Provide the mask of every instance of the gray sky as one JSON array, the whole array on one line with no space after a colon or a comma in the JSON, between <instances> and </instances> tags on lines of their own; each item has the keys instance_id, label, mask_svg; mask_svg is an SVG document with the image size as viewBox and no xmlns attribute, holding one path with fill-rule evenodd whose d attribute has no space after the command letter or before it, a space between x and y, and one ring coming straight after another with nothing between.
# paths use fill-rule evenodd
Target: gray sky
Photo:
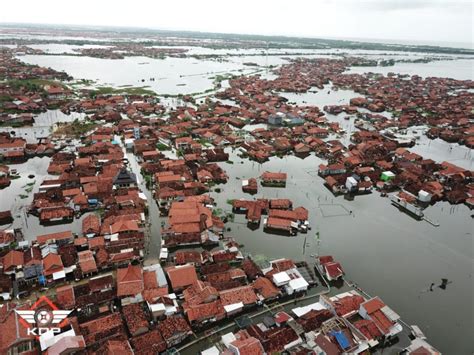
<instances>
[{"instance_id":1,"label":"gray sky","mask_svg":"<svg viewBox=\"0 0 474 355\"><path fill-rule=\"evenodd\" d=\"M9 22L148 27L162 29L192 30L216 32L322 37L386 39L409 41L457 42L473 43L474 4L472 0L288 0L167 0L81 0L77 1L53 0L23 0L19 1L1 1L0 22Z\"/></svg>"}]
</instances>

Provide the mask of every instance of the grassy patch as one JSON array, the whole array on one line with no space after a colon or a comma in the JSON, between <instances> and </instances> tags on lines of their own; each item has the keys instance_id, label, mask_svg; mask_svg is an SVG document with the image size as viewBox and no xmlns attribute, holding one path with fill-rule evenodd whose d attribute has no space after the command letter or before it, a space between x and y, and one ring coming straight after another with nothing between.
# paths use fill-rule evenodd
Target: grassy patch
<instances>
[{"instance_id":1,"label":"grassy patch","mask_svg":"<svg viewBox=\"0 0 474 355\"><path fill-rule=\"evenodd\" d=\"M64 135L70 137L79 137L92 130L99 125L98 124L91 122L76 120L70 123L60 123L58 127L54 133L55 136L60 136Z\"/></svg>"},{"instance_id":2,"label":"grassy patch","mask_svg":"<svg viewBox=\"0 0 474 355\"><path fill-rule=\"evenodd\" d=\"M152 90L148 89L148 87L132 87L128 86L126 87L115 88L111 87L98 87L90 93L92 94L90 95L107 95L118 94L139 95L143 95L156 96L157 94Z\"/></svg>"},{"instance_id":3,"label":"grassy patch","mask_svg":"<svg viewBox=\"0 0 474 355\"><path fill-rule=\"evenodd\" d=\"M44 86L48 85L51 86L57 86L65 88L67 88L68 87L58 81L53 80L39 79L25 79L23 80L17 79L13 80L10 80L6 82L6 84L14 88L26 87L27 88L34 91L42 91L44 90Z\"/></svg>"},{"instance_id":4,"label":"grassy patch","mask_svg":"<svg viewBox=\"0 0 474 355\"><path fill-rule=\"evenodd\" d=\"M166 151L170 150L170 147L168 145L161 143L157 143L156 146L158 150L162 151Z\"/></svg>"}]
</instances>

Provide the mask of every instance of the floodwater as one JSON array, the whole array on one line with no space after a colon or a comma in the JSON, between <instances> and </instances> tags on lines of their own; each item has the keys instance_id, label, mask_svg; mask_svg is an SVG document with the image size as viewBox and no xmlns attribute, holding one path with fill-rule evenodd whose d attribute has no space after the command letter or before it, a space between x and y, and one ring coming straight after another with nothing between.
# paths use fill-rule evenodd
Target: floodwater
<instances>
[{"instance_id":1,"label":"floodwater","mask_svg":"<svg viewBox=\"0 0 474 355\"><path fill-rule=\"evenodd\" d=\"M312 229L308 234L298 234L297 238L264 233L261 226L258 231L251 231L247 226L243 215L236 215L234 223L229 223L230 234L250 252L254 255L262 254L268 257L290 257L297 260L310 259L311 254L332 254L341 262L347 274L347 278L354 281L370 294L378 295L408 323L419 325L432 343L444 353L463 354L473 353L472 343L468 340L473 331L472 319L473 279L473 231L469 209L464 205L452 206L444 202L428 208L425 212L429 218L440 223L440 227L434 227L426 222L414 220L391 205L387 198L380 197L378 193L355 197L354 201L346 201L343 196L335 197L323 186L324 180L317 175L317 166L324 161L312 155L303 160L293 156L282 158L271 158L269 162L259 164L240 159L234 151L230 158L235 164L220 163L230 177L222 192L210 194L216 199L218 206L230 212L231 207L226 200L241 198L291 198L295 206L303 206L309 209ZM258 177L264 170L288 172L287 188L268 188L259 186L259 194L252 196L241 192L241 178ZM443 277L451 281L446 290L435 288L433 292L428 291L431 283L440 284ZM320 231L320 244L319 249L315 239L315 231ZM307 243L304 255L305 238Z\"/></svg>"},{"instance_id":2,"label":"floodwater","mask_svg":"<svg viewBox=\"0 0 474 355\"><path fill-rule=\"evenodd\" d=\"M24 62L53 68L61 71L65 71L77 79L96 80L98 85L124 86L145 86L162 95L170 95L200 93L212 88L214 77L220 74L232 74L237 75L250 74L269 66L276 66L287 63L287 59L300 57L297 53L309 53L304 56L310 58L327 57L335 57L343 55L349 55L365 57L371 59L412 59L427 55L418 53L382 52L378 51L356 50L273 50L265 51L254 49L239 50L223 49L216 50L198 47L182 47L189 50L188 55L201 54L223 56L218 58L199 59L191 58L176 58L154 59L146 57L128 57L119 60L69 56L27 55L19 57ZM474 61L465 59L435 61L428 63L398 63L390 67L356 67L350 68L349 73L358 73L371 72L384 73L393 72L412 75L417 74L423 76L446 76L458 79L474 79ZM66 52L71 52L74 46L57 45ZM257 67L244 65L244 63L256 63ZM52 47L51 52L56 52L59 47ZM41 49L46 50L48 45L41 45ZM447 58L457 58L454 56L442 55ZM268 75L267 71L261 74Z\"/></svg>"},{"instance_id":3,"label":"floodwater","mask_svg":"<svg viewBox=\"0 0 474 355\"><path fill-rule=\"evenodd\" d=\"M255 71L255 67L243 67L238 64L230 62L221 62L213 60L199 60L191 58L179 58L153 59L145 57L129 57L119 60L104 59L87 57L25 55L18 58L30 64L36 64L67 72L75 78L93 80L97 80L99 85L108 86L146 86L160 94L169 94L173 95L182 94L200 93L212 88L215 75L230 73L239 74L248 74Z\"/></svg>"},{"instance_id":4,"label":"floodwater","mask_svg":"<svg viewBox=\"0 0 474 355\"><path fill-rule=\"evenodd\" d=\"M426 216L441 225L437 228L423 221L417 221L392 206L388 200L377 193L356 197L352 202L335 196L323 186L323 179L317 176L317 166L324 161L312 155L303 160L297 157L271 158L268 162L260 164L243 160L233 151L230 159L233 163L219 163L227 172L230 178L226 185L220 185L222 193L212 192L219 208L231 211L228 200L236 198L290 198L296 206L303 206L309 209L312 231L292 237L263 233L262 227L252 232L247 226L243 215L236 215L235 220L227 226L232 230L226 234L233 236L249 253L271 257L289 257L298 260L311 258L311 254L331 254L342 263L349 279L357 283L370 294L378 295L408 323L420 325L431 343L445 354L472 354L474 350L472 341L473 327L473 288L474 253L472 213L465 205L452 206L444 201L426 209ZM139 86L150 85L159 93L179 93L200 92L212 88L212 76L234 70L240 74L255 71L254 67L242 66L245 61L256 62L260 65L281 64L287 61L277 56L230 57L227 62L176 58L157 60L136 57L119 60L61 56L23 56L21 60L66 71L78 79L98 79L100 84L129 85ZM2 191L1 210L11 208L16 216L29 201L40 181L47 176L48 158L34 158L23 164L11 166L19 170L22 179L13 181L10 187ZM393 67L351 68L349 72L363 72L380 70L428 76L448 76L461 79L473 79L472 60L458 60L426 63L397 64ZM472 170L472 150L438 140L431 141L422 137L411 150L437 161L447 160ZM259 186L259 194L252 196L241 192L241 178L258 177L265 170L287 172L289 177L287 188L266 188ZM298 94L281 94L291 101L319 105L347 103L356 94L348 90L331 91L328 95L326 88L316 93ZM152 243L150 254L156 255L159 249L159 226L161 219L149 191L145 190L150 204ZM36 181L33 192L25 199L18 198L27 182L29 173L34 173ZM38 234L47 233L28 218L29 228L20 220L28 238L32 238L35 230ZM347 131L353 130L353 117L347 121L340 115L327 115L328 119L340 122ZM443 277L450 282L445 290L437 287L430 291L431 283L440 284ZM58 230L75 229L81 225L76 221ZM138 166L131 155L127 155L134 170L138 173ZM315 239L316 230L321 236L319 247ZM147 80L152 77L156 78L154 83ZM348 135L342 140L347 145Z\"/></svg>"},{"instance_id":5,"label":"floodwater","mask_svg":"<svg viewBox=\"0 0 474 355\"><path fill-rule=\"evenodd\" d=\"M40 113L35 116L33 126L13 127L4 126L0 127L0 132L8 132L14 136L24 138L29 143L38 143L38 138L48 138L53 131L55 124L61 122L71 122L77 119L85 118L85 114L74 112L68 115L63 113L59 110L50 110Z\"/></svg>"},{"instance_id":6,"label":"floodwater","mask_svg":"<svg viewBox=\"0 0 474 355\"><path fill-rule=\"evenodd\" d=\"M470 59L460 59L455 61L447 60L435 61L428 63L397 63L393 66L383 67L379 66L373 67L353 67L348 70L347 73L367 73L371 72L376 73L380 73L386 75L391 72L395 73L413 75L418 75L425 78L428 77L437 76L451 78L461 80L474 80L474 60Z\"/></svg>"}]
</instances>

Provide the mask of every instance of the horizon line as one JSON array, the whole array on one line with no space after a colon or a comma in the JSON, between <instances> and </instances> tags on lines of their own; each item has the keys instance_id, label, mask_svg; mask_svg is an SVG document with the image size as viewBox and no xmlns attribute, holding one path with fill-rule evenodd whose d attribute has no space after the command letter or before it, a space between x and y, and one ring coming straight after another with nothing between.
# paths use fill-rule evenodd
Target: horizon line
<instances>
[{"instance_id":1,"label":"horizon line","mask_svg":"<svg viewBox=\"0 0 474 355\"><path fill-rule=\"evenodd\" d=\"M75 27L85 29L89 28L114 29L122 29L170 32L197 33L204 34L230 35L245 36L278 37L282 37L290 39L335 40L339 41L378 44L406 46L423 47L433 47L472 50L474 49L471 42L471 47L457 47L448 44L469 45L469 42L457 41L452 41L448 42L442 41L437 42L432 40L412 39L375 38L325 36L321 37L313 37L305 35L271 34L246 33L228 32L215 32L200 30L186 30L182 29L160 28L125 25L105 25L83 24L52 23L30 22L0 22L0 26L11 26L11 27L24 25L37 27L46 26L51 26L62 27L71 30ZM440 43L446 43L442 46Z\"/></svg>"}]
</instances>

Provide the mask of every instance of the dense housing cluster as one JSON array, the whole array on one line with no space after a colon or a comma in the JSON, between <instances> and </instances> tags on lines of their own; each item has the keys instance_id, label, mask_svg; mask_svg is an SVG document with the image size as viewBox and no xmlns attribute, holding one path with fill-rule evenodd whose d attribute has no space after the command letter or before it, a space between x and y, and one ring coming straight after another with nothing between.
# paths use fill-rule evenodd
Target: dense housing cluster
<instances>
[{"instance_id":1,"label":"dense housing cluster","mask_svg":"<svg viewBox=\"0 0 474 355\"><path fill-rule=\"evenodd\" d=\"M35 157L49 156L48 175L33 194L24 218L35 218L43 226L62 227L51 233L36 235L33 240L24 240L21 229L5 229L0 232L0 294L5 302L0 309L0 349L1 353L156 354L185 345L194 336L235 320L238 328L220 335L204 354L261 354L287 351L292 354L366 353L383 347L404 330L399 316L379 298L353 291L329 295L331 281L343 281L342 265L330 256L315 256L314 264L283 258L259 261L240 245L238 235L231 236L226 224L237 213L244 213L248 224L257 229L263 218L263 230L292 235L310 230L309 211L305 206L295 206L284 192L291 179L290 171L263 171L242 181L242 191L257 195L260 187L280 189L281 198L231 199L232 214L223 212L209 193L229 180L224 163L230 164L229 148L254 161L263 162L273 157L293 154L303 158L313 153L326 162L314 167L332 192L354 195L378 190L383 194L395 192L393 203L422 218L421 208L441 200L472 205L474 197L472 172L445 161L439 163L409 151L410 143L387 132L421 124L430 125L428 135L472 147L472 82L434 78L345 74L347 67L362 64L360 58L296 60L275 70L276 80L267 80L257 76L240 76L229 80L229 87L200 102L184 97L177 108L167 108L153 95L106 94L66 87L67 74L25 64L14 58L12 50L1 50L0 55L0 102L1 122L30 123L38 112L59 107L64 114L82 113L86 118L57 126L53 135L34 144L9 132L0 134L0 156L7 165L0 165L0 186L7 189L15 175L10 167ZM57 307L72 311L56 333L49 332L36 337L27 334L15 311L31 309L39 294L46 294ZM314 87L322 89L330 83L338 89L350 88L363 96L351 100L350 105L300 106L287 102L281 92L304 93ZM350 144L344 144L340 138L347 133L329 115L358 115L357 130L350 135ZM287 306L305 299L320 282L329 286L313 303L292 307L291 311L266 312L276 304ZM434 353L435 349L418 337L409 351L422 348ZM116 49L89 51L89 55L112 58ZM14 217L10 211L2 211L0 220L10 224ZM158 255L149 255L151 242L160 243ZM151 232L151 219L159 220L159 231ZM147 49L148 55L163 55L162 51ZM181 50L168 50L167 55L181 55ZM158 207L157 215L149 216L155 203ZM254 124L264 124L257 129L243 130ZM80 231L71 227L79 222Z\"/></svg>"}]
</instances>

